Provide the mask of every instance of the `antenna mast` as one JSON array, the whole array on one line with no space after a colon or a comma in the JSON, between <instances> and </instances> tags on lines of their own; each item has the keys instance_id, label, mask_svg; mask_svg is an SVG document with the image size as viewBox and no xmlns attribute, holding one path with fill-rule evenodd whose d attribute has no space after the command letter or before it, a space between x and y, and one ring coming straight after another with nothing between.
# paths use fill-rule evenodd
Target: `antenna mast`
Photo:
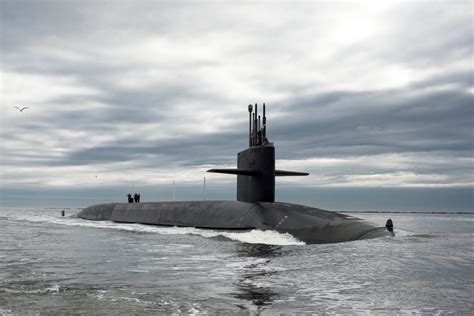
<instances>
[{"instance_id":1,"label":"antenna mast","mask_svg":"<svg viewBox=\"0 0 474 316\"><path fill-rule=\"evenodd\" d=\"M253 108L251 104L248 105L249 117L249 147L253 146L252 145L252 114Z\"/></svg>"}]
</instances>

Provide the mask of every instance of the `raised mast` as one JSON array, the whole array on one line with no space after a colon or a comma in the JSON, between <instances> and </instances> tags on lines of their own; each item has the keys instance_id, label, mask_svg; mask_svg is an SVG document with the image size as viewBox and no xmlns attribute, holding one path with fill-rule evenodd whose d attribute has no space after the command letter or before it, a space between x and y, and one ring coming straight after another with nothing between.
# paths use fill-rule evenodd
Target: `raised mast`
<instances>
[{"instance_id":1,"label":"raised mast","mask_svg":"<svg viewBox=\"0 0 474 316\"><path fill-rule=\"evenodd\" d=\"M248 105L249 117L249 147L253 146L252 145L252 114L253 108L251 104Z\"/></svg>"}]
</instances>

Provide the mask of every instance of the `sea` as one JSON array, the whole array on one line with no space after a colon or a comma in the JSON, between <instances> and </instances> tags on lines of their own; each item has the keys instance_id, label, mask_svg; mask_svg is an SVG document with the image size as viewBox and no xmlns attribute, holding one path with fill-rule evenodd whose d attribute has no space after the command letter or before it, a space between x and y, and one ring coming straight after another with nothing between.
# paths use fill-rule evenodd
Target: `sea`
<instances>
[{"instance_id":1,"label":"sea","mask_svg":"<svg viewBox=\"0 0 474 316\"><path fill-rule=\"evenodd\" d=\"M472 315L474 311L474 214L394 213L362 213L350 214L381 225L390 217L395 225L395 237L330 244L306 244L289 235L270 231L235 232L115 223L107 221L87 221L76 217L80 209L60 208L0 208L0 315L62 315L67 314L92 315L182 315L278 315L282 314L373 315Z\"/></svg>"}]
</instances>

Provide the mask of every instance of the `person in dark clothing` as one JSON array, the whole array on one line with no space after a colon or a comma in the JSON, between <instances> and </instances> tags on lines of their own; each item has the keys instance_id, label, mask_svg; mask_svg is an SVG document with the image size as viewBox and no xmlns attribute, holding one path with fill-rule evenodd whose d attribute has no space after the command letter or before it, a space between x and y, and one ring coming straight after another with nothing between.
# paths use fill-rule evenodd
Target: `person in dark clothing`
<instances>
[{"instance_id":1,"label":"person in dark clothing","mask_svg":"<svg viewBox=\"0 0 474 316\"><path fill-rule=\"evenodd\" d=\"M137 203L138 203L138 194L136 193L134 193L134 202Z\"/></svg>"},{"instance_id":2,"label":"person in dark clothing","mask_svg":"<svg viewBox=\"0 0 474 316\"><path fill-rule=\"evenodd\" d=\"M128 203L133 203L133 199L131 194L129 194L131 193L127 194L128 199Z\"/></svg>"},{"instance_id":3,"label":"person in dark clothing","mask_svg":"<svg viewBox=\"0 0 474 316\"><path fill-rule=\"evenodd\" d=\"M139 204L140 201L140 193L137 194L138 199L137 200Z\"/></svg>"}]
</instances>

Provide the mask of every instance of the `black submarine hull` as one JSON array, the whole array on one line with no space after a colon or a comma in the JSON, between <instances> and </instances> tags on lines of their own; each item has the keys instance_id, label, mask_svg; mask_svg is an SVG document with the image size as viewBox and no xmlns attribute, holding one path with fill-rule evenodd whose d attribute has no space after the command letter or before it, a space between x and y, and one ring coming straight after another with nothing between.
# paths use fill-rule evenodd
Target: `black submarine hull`
<instances>
[{"instance_id":1,"label":"black submarine hull","mask_svg":"<svg viewBox=\"0 0 474 316\"><path fill-rule=\"evenodd\" d=\"M393 236L393 232L389 231L386 227L379 227L374 224L358 218L343 214L295 204L276 202L209 201L174 201L170 202L120 203L101 204L88 207L82 210L77 216L87 220L107 220L125 223L135 223L165 226L192 227L205 229L244 230L256 229L263 230L274 230L280 233L288 233L301 241L312 244L317 243L332 243L374 238L388 236Z\"/></svg>"}]
</instances>

